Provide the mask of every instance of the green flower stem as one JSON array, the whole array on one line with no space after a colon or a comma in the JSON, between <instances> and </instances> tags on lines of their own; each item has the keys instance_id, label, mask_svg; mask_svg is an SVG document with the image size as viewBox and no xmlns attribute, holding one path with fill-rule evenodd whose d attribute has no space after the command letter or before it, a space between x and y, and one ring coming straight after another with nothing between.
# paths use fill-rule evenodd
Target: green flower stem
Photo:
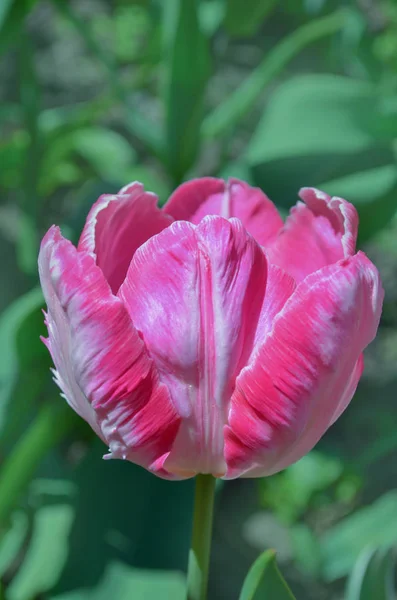
<instances>
[{"instance_id":1,"label":"green flower stem","mask_svg":"<svg viewBox=\"0 0 397 600\"><path fill-rule=\"evenodd\" d=\"M199 474L196 479L193 525L191 547L189 555L187 582L187 600L206 600L212 533L213 511L216 479L211 475L207 475Z\"/></svg>"},{"instance_id":2,"label":"green flower stem","mask_svg":"<svg viewBox=\"0 0 397 600\"><path fill-rule=\"evenodd\" d=\"M61 401L54 400L54 402L44 404L36 417L14 448L11 454L7 457L0 470L0 526L5 524L21 495L28 485L41 461L51 448L55 445L75 426L77 418L69 406Z\"/></svg>"}]
</instances>

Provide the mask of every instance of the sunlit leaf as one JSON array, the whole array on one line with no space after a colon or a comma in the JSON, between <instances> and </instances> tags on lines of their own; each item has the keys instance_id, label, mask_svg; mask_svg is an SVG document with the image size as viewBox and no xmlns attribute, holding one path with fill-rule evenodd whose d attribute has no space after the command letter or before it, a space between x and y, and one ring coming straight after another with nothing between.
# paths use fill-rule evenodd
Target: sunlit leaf
<instances>
[{"instance_id":1,"label":"sunlit leaf","mask_svg":"<svg viewBox=\"0 0 397 600\"><path fill-rule=\"evenodd\" d=\"M271 478L263 478L260 482L261 491L264 505L272 509L281 520L289 524L296 522L310 506L316 493L323 491L336 482L343 473L343 465L338 459L324 455L314 450L284 471Z\"/></svg>"},{"instance_id":2,"label":"sunlit leaf","mask_svg":"<svg viewBox=\"0 0 397 600\"><path fill-rule=\"evenodd\" d=\"M316 150L324 154L336 153L342 149L347 153L360 151L372 145L372 138L363 127L365 117L370 108L374 109L376 97L374 88L366 82L357 81L338 76L311 74L296 76L280 85L273 94L256 129L248 150L248 158L252 165L286 156L294 157L308 154ZM269 148L269 139L274 140ZM344 139L343 133L349 134Z\"/></svg>"},{"instance_id":3,"label":"sunlit leaf","mask_svg":"<svg viewBox=\"0 0 397 600\"><path fill-rule=\"evenodd\" d=\"M254 562L245 579L239 598L239 600L259 600L268 598L276 600L294 600L294 597L288 586L277 567L275 555L275 551L267 550L260 555L258 559Z\"/></svg>"},{"instance_id":4,"label":"sunlit leaf","mask_svg":"<svg viewBox=\"0 0 397 600\"><path fill-rule=\"evenodd\" d=\"M395 518L397 511L397 491L393 490L384 495L371 505L360 509L352 515L347 517L324 534L320 542L320 547L324 578L329 581L335 580L348 574L352 569L362 550L370 544L380 546L390 546L397 543L397 522Z\"/></svg>"},{"instance_id":5,"label":"sunlit leaf","mask_svg":"<svg viewBox=\"0 0 397 600\"><path fill-rule=\"evenodd\" d=\"M206 35L210 37L217 31L223 21L226 9L226 6L223 0L202 0L199 4L199 15L201 27Z\"/></svg>"},{"instance_id":6,"label":"sunlit leaf","mask_svg":"<svg viewBox=\"0 0 397 600\"><path fill-rule=\"evenodd\" d=\"M247 155L255 181L281 206L289 207L296 203L298 190L303 186L317 186L329 193L344 197L356 204L361 220L360 240L364 241L386 224L397 209L397 170L395 166L393 148L383 135L377 138L372 126L375 112L382 119L377 91L370 83L331 75L306 75L293 78L280 86L272 96L250 144Z\"/></svg>"},{"instance_id":7,"label":"sunlit leaf","mask_svg":"<svg viewBox=\"0 0 397 600\"><path fill-rule=\"evenodd\" d=\"M35 515L32 536L25 558L16 576L7 590L7 599L12 600L29 600L37 594L51 589L56 582L66 560L68 549L68 538L73 519L73 508L65 503L51 506L44 506L37 510Z\"/></svg>"},{"instance_id":8,"label":"sunlit leaf","mask_svg":"<svg viewBox=\"0 0 397 600\"><path fill-rule=\"evenodd\" d=\"M87 161L103 179L111 179L114 177L119 177L121 173L130 167L135 161L136 155L133 149L124 137L117 133L109 129L97 127L92 127L78 130L72 134L72 142L74 151Z\"/></svg>"},{"instance_id":9,"label":"sunlit leaf","mask_svg":"<svg viewBox=\"0 0 397 600\"><path fill-rule=\"evenodd\" d=\"M2 535L2 539L0 541L0 575L2 580L8 569L12 568L16 562L21 551L26 541L29 529L28 518L24 512L20 511L14 513L9 529Z\"/></svg>"},{"instance_id":10,"label":"sunlit leaf","mask_svg":"<svg viewBox=\"0 0 397 600\"><path fill-rule=\"evenodd\" d=\"M183 576L179 573L167 571L146 570L134 569L119 562L111 562L106 569L101 581L93 589L82 589L59 595L51 596L51 600L107 600L111 598L118 600L166 600L183 600L185 596L185 585Z\"/></svg>"}]
</instances>

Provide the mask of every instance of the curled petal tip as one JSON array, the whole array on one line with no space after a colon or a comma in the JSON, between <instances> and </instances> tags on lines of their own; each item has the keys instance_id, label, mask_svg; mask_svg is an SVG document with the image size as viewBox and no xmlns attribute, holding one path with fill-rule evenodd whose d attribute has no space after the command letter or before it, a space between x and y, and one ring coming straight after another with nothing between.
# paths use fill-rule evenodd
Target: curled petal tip
<instances>
[{"instance_id":1,"label":"curled petal tip","mask_svg":"<svg viewBox=\"0 0 397 600\"><path fill-rule=\"evenodd\" d=\"M330 200L330 196L323 191L322 191L317 188L313 187L305 186L306 187L301 187L298 193L299 197L303 200L305 200L311 196L315 196L317 198L323 201L328 201Z\"/></svg>"},{"instance_id":2,"label":"curled petal tip","mask_svg":"<svg viewBox=\"0 0 397 600\"><path fill-rule=\"evenodd\" d=\"M142 183L134 182L122 188L118 194L100 197L90 210L78 246L78 251L90 253L103 272L112 290L116 294L125 278L131 260L135 252L144 242L171 224L172 218L157 207L157 196L144 190Z\"/></svg>"},{"instance_id":3,"label":"curled petal tip","mask_svg":"<svg viewBox=\"0 0 397 600\"><path fill-rule=\"evenodd\" d=\"M299 202L292 209L279 235L268 249L269 260L287 271L299 282L308 275L326 266L337 262L343 258L347 258L354 255L358 228L358 217L357 212L353 205L341 198L332 197L317 188L305 187L300 190L299 195L303 202Z\"/></svg>"}]
</instances>

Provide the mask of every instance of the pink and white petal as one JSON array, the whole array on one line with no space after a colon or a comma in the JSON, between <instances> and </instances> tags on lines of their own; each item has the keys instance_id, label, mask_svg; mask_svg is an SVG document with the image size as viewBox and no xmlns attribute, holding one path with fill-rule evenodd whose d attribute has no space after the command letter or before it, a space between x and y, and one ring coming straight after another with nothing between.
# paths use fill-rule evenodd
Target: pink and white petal
<instances>
[{"instance_id":1,"label":"pink and white petal","mask_svg":"<svg viewBox=\"0 0 397 600\"><path fill-rule=\"evenodd\" d=\"M176 220L187 220L197 225L206 215L217 215L227 218L235 217L240 219L246 229L261 245L266 246L272 243L283 225L283 221L275 206L259 188L255 188L242 181L232 178L226 182L221 179L208 177L189 181L179 186L164 207L164 212L171 215Z\"/></svg>"},{"instance_id":2,"label":"pink and white petal","mask_svg":"<svg viewBox=\"0 0 397 600\"><path fill-rule=\"evenodd\" d=\"M177 187L163 207L163 212L169 215L175 220L180 220L189 221L196 224L204 217L208 215L221 215L221 210L222 200L225 190L225 182L221 179L210 177L204 177L190 180Z\"/></svg>"},{"instance_id":3,"label":"pink and white petal","mask_svg":"<svg viewBox=\"0 0 397 600\"><path fill-rule=\"evenodd\" d=\"M364 356L365 355L361 354L357 361L350 378L346 385L345 390L335 411L332 417L331 425L341 416L348 406L355 393L364 370Z\"/></svg>"},{"instance_id":4,"label":"pink and white petal","mask_svg":"<svg viewBox=\"0 0 397 600\"><path fill-rule=\"evenodd\" d=\"M69 326L63 309L53 287L52 278L56 268L51 262L54 249L63 239L58 228L52 226L42 240L38 263L40 280L47 308L45 314L45 324L48 330L49 337L43 341L50 352L55 366L53 370L54 380L61 389L63 396L69 404L81 417L87 421L97 434L103 439L103 437L95 412L77 383L73 372L70 357L71 350L69 336Z\"/></svg>"},{"instance_id":5,"label":"pink and white petal","mask_svg":"<svg viewBox=\"0 0 397 600\"><path fill-rule=\"evenodd\" d=\"M358 227L358 216L354 206L341 198L332 197L314 188L303 188L300 192L300 196L305 203L299 202L292 208L284 226L274 243L268 250L269 261L288 271L298 282L305 278L308 274L316 271L343 258L347 258L354 254Z\"/></svg>"},{"instance_id":6,"label":"pink and white petal","mask_svg":"<svg viewBox=\"0 0 397 600\"><path fill-rule=\"evenodd\" d=\"M331 197L323 192L315 188L305 187L300 190L299 195L315 216L324 216L329 220L337 234L341 236L341 241L344 257L347 258L355 254L359 220L357 212L354 205L339 197Z\"/></svg>"},{"instance_id":7,"label":"pink and white petal","mask_svg":"<svg viewBox=\"0 0 397 600\"><path fill-rule=\"evenodd\" d=\"M62 237L58 228L52 227L46 235L42 243L39 259L39 273L48 310L49 347L57 372L57 380L69 403L93 428L109 446L111 456L125 458L149 468L168 454L178 431L180 419L173 406L167 389L159 380L157 371L121 300L112 294L100 268L96 266L93 257L84 251L78 252L70 242Z\"/></svg>"},{"instance_id":8,"label":"pink and white petal","mask_svg":"<svg viewBox=\"0 0 397 600\"><path fill-rule=\"evenodd\" d=\"M225 428L225 454L228 465L226 477L270 475L284 468L301 457L313 447L351 399L362 371L361 353L375 336L381 313L383 293L377 270L362 252L308 276L295 290L274 322L273 328L260 349L253 356L253 361L239 374L231 403L228 424Z\"/></svg>"},{"instance_id":9,"label":"pink and white petal","mask_svg":"<svg viewBox=\"0 0 397 600\"><path fill-rule=\"evenodd\" d=\"M302 435L299 439L297 443L292 445L288 452L282 456L282 460L274 465L272 471L265 474L270 475L282 470L306 455L314 446L321 437L314 441L312 435ZM335 422L347 407L352 399L356 390L363 371L364 363L362 354L353 369L350 378L347 379L341 398L327 428ZM254 468L242 476L246 477L259 477L263 476L263 465Z\"/></svg>"},{"instance_id":10,"label":"pink and white petal","mask_svg":"<svg viewBox=\"0 0 397 600\"><path fill-rule=\"evenodd\" d=\"M273 326L274 320L283 309L288 299L292 294L296 288L296 284L293 278L277 266L268 263L268 271L266 285L266 289L258 322L255 333L254 343L251 356L248 362L252 360L252 358L259 350Z\"/></svg>"},{"instance_id":11,"label":"pink and white petal","mask_svg":"<svg viewBox=\"0 0 397 600\"><path fill-rule=\"evenodd\" d=\"M135 182L123 187L118 194L101 196L91 209L88 215L78 246L78 250L90 253L95 259L97 264L102 270L113 292L116 293L124 279L133 255L139 246L171 224L172 218L161 211L157 206L157 196L149 192L145 192L142 184Z\"/></svg>"},{"instance_id":12,"label":"pink and white petal","mask_svg":"<svg viewBox=\"0 0 397 600\"><path fill-rule=\"evenodd\" d=\"M159 370L161 379L170 390L173 402L182 418L182 423L173 448L165 464L170 472L184 475L196 472L211 472L218 475L225 473L223 430L235 379L251 353L266 286L266 258L261 248L236 219L226 220L217 216L205 217L197 227L185 221L178 221L143 245L135 254L125 281L119 293Z\"/></svg>"}]
</instances>

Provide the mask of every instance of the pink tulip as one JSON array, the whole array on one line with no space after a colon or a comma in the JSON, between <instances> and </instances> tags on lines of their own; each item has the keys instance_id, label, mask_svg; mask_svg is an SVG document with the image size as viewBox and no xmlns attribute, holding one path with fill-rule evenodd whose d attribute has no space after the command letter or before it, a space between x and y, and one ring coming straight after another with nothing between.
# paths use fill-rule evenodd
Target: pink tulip
<instances>
[{"instance_id":1,"label":"pink tulip","mask_svg":"<svg viewBox=\"0 0 397 600\"><path fill-rule=\"evenodd\" d=\"M384 295L377 270L363 252L355 253L358 219L355 208L343 199L333 198L311 187L300 190L301 201L293 208L285 224L267 195L241 181L203 178L179 186L162 210L157 207L157 198L138 183L128 185L115 195L102 195L89 212L77 249L53 226L43 239L39 259L40 278L48 308L46 320L50 337L45 341L55 364L55 379L71 407L84 418L110 448L106 458L125 458L165 478L184 479L203 472L224 478L269 476L304 456L346 408L354 393L363 370L362 352L376 335Z\"/></svg>"}]
</instances>

